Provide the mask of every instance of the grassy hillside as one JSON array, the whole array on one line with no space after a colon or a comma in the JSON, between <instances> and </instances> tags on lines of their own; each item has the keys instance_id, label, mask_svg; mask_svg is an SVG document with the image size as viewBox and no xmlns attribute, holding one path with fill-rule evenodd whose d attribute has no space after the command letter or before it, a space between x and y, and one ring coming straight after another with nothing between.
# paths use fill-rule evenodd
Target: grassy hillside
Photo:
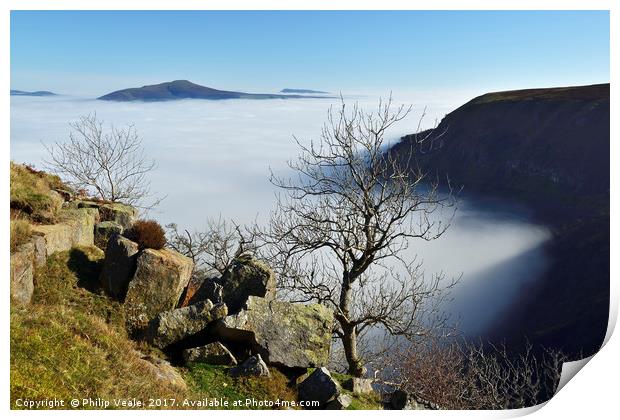
<instances>
[{"instance_id":1,"label":"grassy hillside","mask_svg":"<svg viewBox=\"0 0 620 420\"><path fill-rule=\"evenodd\" d=\"M186 389L161 378L144 356L151 356L164 359L165 355L159 350L131 340L126 333L124 308L122 304L106 296L101 289L98 281L104 256L104 252L95 246L75 248L52 255L34 274L34 295L29 306L10 305L10 403L12 408L19 409L18 400L33 400L56 399L68 401L73 398L140 400L147 404L146 408L214 408L199 404L206 399L272 401L277 400L296 401L296 382L275 368L270 367L272 378L234 378L229 375L227 367L195 363L188 366L178 366L177 370L187 385ZM11 244L28 241L30 225L43 221L63 220L63 211L53 199L53 190L67 188L56 177L11 163ZM380 409L381 405L376 396L368 397L355 397L350 409ZM158 399L152 407L148 406L150 399ZM246 408L266 408L270 407L250 406Z\"/></svg>"}]
</instances>

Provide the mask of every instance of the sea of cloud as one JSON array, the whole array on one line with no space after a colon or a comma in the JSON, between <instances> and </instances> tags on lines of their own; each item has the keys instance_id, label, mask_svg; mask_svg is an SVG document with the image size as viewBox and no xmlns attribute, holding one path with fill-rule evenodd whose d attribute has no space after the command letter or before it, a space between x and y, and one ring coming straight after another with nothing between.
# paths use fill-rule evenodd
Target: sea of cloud
<instances>
[{"instance_id":1,"label":"sea of cloud","mask_svg":"<svg viewBox=\"0 0 620 420\"><path fill-rule=\"evenodd\" d=\"M174 222L191 229L203 227L207 219L221 216L242 223L264 218L273 206L275 190L268 179L270 169L279 174L287 173L286 161L295 157L298 151L293 135L303 142L318 138L330 104L338 106L338 99L242 100L207 101L197 100L151 103L134 102L122 103L67 96L50 97L11 97L11 159L42 168L46 153L44 145L67 139L70 131L69 123L95 111L99 119L119 127L132 123L143 140L146 152L158 165L151 178L152 190L167 197L151 215L163 224ZM488 205L472 200L464 200L460 205L452 226L445 235L436 241L412 244L410 251L418 254L428 273L443 271L449 277L463 276L451 308L455 315L462 315L464 328L473 333L479 331L503 310L523 289L523 285L539 278L546 266L546 258L540 246L548 237L547 230L528 221L526 212L506 205ZM462 97L423 102L396 97L396 103L414 103L414 112L387 133L387 140L394 142L402 136L416 131L424 105L429 105L420 128L431 127L446 114L462 103ZM377 105L377 95L344 98L349 103L357 100L362 108L369 109Z\"/></svg>"}]
</instances>

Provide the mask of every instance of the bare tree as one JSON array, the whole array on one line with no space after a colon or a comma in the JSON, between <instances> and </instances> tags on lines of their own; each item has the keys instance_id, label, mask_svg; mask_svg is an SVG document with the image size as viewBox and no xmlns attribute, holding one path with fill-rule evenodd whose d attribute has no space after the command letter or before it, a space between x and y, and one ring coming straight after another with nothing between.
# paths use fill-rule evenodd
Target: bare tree
<instances>
[{"instance_id":1,"label":"bare tree","mask_svg":"<svg viewBox=\"0 0 620 420\"><path fill-rule=\"evenodd\" d=\"M283 191L278 197L276 210L272 213L267 237L272 251L270 261L279 273L280 287L290 291L292 300L320 302L333 308L337 325L333 334L341 340L350 375L361 376L365 372L364 361L358 350L358 340L375 327L386 330L392 335L410 337L424 334L446 321L437 303L451 283L443 284L441 275L425 278L416 259L407 259L404 253L414 239L434 240L444 233L450 223L430 216L437 210L454 203L451 194L439 194L437 182L429 179L417 164L414 148L405 156L393 157L386 153L385 131L409 114L411 107L401 106L393 109L391 96L387 101L380 101L376 112L363 112L356 103L349 113L344 100L337 110L330 110L319 141L306 145L295 138L301 152L297 160L287 162L294 175L288 179L271 174L271 182Z\"/></svg>"},{"instance_id":2,"label":"bare tree","mask_svg":"<svg viewBox=\"0 0 620 420\"><path fill-rule=\"evenodd\" d=\"M173 223L166 226L168 230L168 246L178 252L191 258L194 263L194 277L203 277L214 275L222 275L231 265L234 259L246 251L255 251L256 247L254 232L245 229L233 221L228 221L220 217L216 219L208 219L204 230L191 232L187 229L180 231L177 225Z\"/></svg>"},{"instance_id":3,"label":"bare tree","mask_svg":"<svg viewBox=\"0 0 620 420\"><path fill-rule=\"evenodd\" d=\"M150 190L150 183L147 178L148 173L155 169L156 164L145 157L141 139L132 124L121 130L113 126L105 132L103 122L93 113L69 124L72 130L66 143L57 142L46 148L50 158L45 162L48 167L67 181L72 186L102 200L114 202L120 202L142 208L153 208L161 199L153 199ZM154 200L147 203L150 198Z\"/></svg>"}]
</instances>

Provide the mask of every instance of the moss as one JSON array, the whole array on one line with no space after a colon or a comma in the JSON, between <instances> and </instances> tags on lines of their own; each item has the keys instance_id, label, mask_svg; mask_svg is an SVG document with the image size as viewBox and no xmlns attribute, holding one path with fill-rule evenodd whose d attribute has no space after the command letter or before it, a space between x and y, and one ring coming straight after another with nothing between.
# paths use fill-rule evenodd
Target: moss
<instances>
[{"instance_id":1,"label":"moss","mask_svg":"<svg viewBox=\"0 0 620 420\"><path fill-rule=\"evenodd\" d=\"M228 373L228 368L223 366L217 366L199 363L193 363L188 366L184 373L185 378L191 391L191 398L195 400L204 399L222 399L228 402L228 407L222 407L229 409L252 409L259 408L268 409L289 408L284 406L265 407L246 406L245 401L250 398L259 401L297 401L296 391L289 384L289 379L275 368L270 368L271 378L231 377ZM240 400L243 404L235 406L234 402Z\"/></svg>"}]
</instances>

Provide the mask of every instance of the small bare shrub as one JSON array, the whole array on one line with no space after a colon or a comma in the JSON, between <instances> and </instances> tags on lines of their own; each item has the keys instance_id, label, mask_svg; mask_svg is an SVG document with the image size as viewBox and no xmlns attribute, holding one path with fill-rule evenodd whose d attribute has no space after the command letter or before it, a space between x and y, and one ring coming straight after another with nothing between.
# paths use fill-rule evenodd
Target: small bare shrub
<instances>
[{"instance_id":1,"label":"small bare shrub","mask_svg":"<svg viewBox=\"0 0 620 420\"><path fill-rule=\"evenodd\" d=\"M153 220L137 220L134 224L125 234L126 237L137 243L141 249L149 248L154 249L161 249L165 246L166 242L165 232L159 223Z\"/></svg>"},{"instance_id":2,"label":"small bare shrub","mask_svg":"<svg viewBox=\"0 0 620 420\"><path fill-rule=\"evenodd\" d=\"M567 359L561 352L543 348L535 348L528 342L521 351L512 353L504 346L474 344L454 341L448 343L437 340L420 340L394 358L396 369L397 385L418 397L436 404L445 409L505 409L522 408L540 404L553 396L561 374L562 363Z\"/></svg>"}]
</instances>

